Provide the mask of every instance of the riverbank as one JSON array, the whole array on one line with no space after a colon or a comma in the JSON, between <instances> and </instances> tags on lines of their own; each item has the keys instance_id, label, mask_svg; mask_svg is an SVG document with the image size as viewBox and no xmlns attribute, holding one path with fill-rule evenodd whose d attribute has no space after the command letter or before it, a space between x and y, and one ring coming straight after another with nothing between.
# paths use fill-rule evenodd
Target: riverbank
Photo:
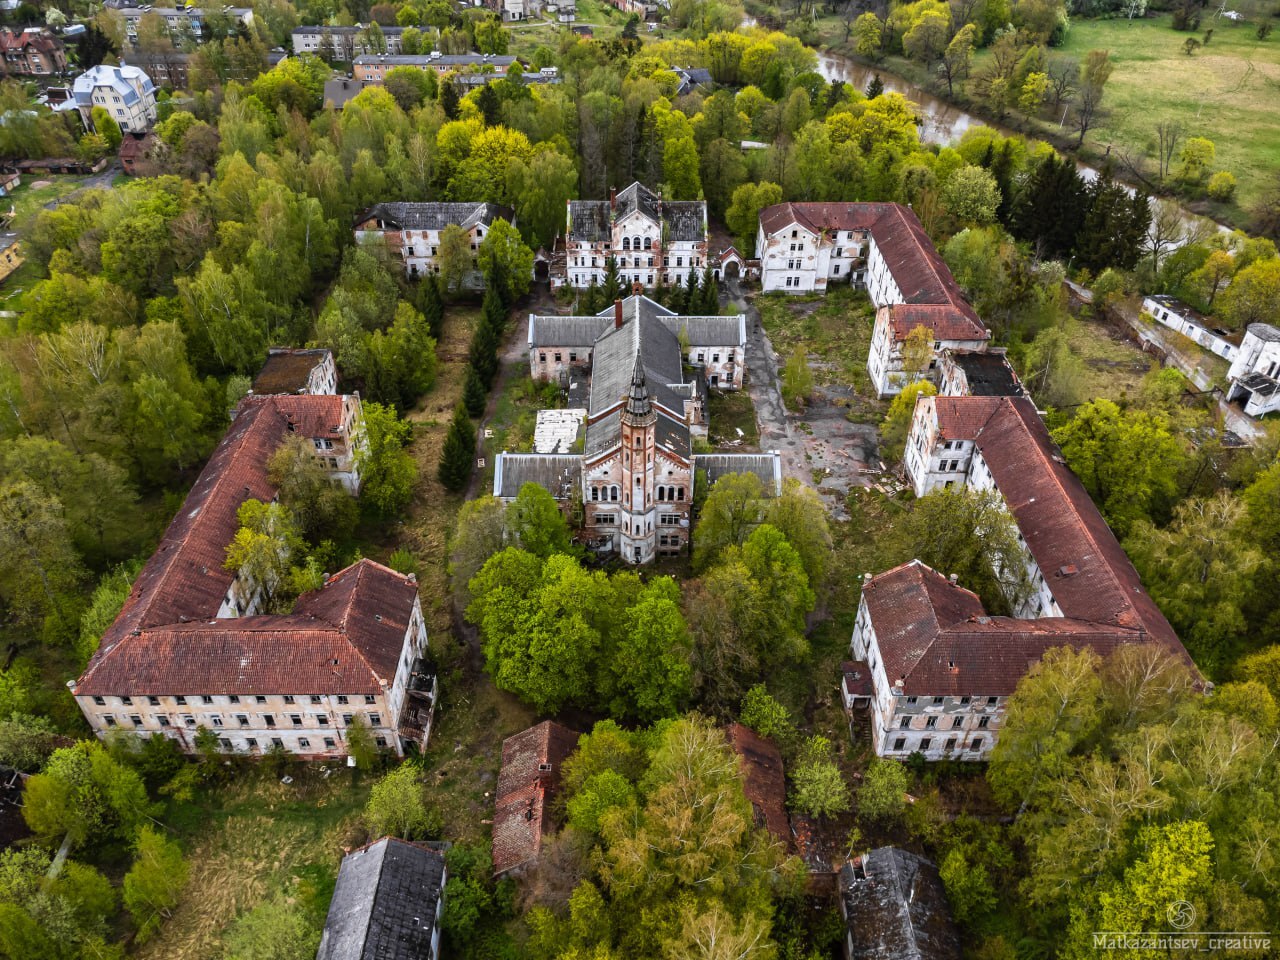
<instances>
[{"instance_id":1,"label":"riverbank","mask_svg":"<svg viewBox=\"0 0 1280 960\"><path fill-rule=\"evenodd\" d=\"M921 106L923 140L941 145L955 141L971 126L986 125L1003 133L1043 140L1077 161L1087 180L1096 175L1096 167L1110 161L1114 178L1144 192L1176 200L1188 217L1206 217L1229 229L1245 229L1248 219L1247 207L1266 185L1268 172L1274 175L1274 163L1266 160L1280 155L1280 119L1259 120L1259 131L1242 138L1239 131L1252 129L1220 117L1214 120L1227 126L1200 129L1192 111L1178 97L1157 109L1144 102L1143 64L1121 52L1108 90L1109 114L1078 150L1072 128L1013 112L997 117L984 100L970 96L960 84L948 95L941 82L917 62L893 55L876 62L856 56L842 19L828 16L789 29L820 52L820 70L829 81L840 80L864 90L872 76L879 74L887 90L901 93ZM1118 162L1121 152L1141 157L1154 135L1154 123L1187 112L1188 136L1207 136L1220 145L1217 169L1229 169L1242 183L1236 203L1217 203L1204 198L1189 199L1158 188ZM1088 21L1071 29L1074 35L1060 52L1081 57L1086 50L1107 43L1098 30L1122 30L1124 21ZM746 9L759 23L780 29L776 9L757 0L746 0ZM1166 36L1184 37L1168 28L1166 16L1137 24L1139 33L1164 27ZM1280 62L1276 63L1276 79L1268 71L1249 68L1258 85L1280 82ZM1251 89L1246 96L1251 103L1263 104ZM1280 45L1266 51L1280 60ZM1187 85L1185 96L1196 97L1196 89ZM975 58L975 69L984 55L981 50Z\"/></svg>"}]
</instances>

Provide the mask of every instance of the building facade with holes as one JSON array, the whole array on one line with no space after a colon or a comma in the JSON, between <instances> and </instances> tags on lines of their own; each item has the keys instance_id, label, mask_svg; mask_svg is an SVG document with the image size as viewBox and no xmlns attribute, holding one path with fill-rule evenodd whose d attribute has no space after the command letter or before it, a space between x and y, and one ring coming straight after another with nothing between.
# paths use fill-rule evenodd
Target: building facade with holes
<instances>
[{"instance_id":1,"label":"building facade with holes","mask_svg":"<svg viewBox=\"0 0 1280 960\"><path fill-rule=\"evenodd\" d=\"M582 454L499 454L495 472L494 496L510 501L528 481L544 486L572 515L580 502L583 542L599 554L616 554L629 564L646 564L663 555L677 555L689 549L694 473L703 468L709 479L730 472L752 471L760 476L765 490L776 495L781 488L781 466L777 454L723 454L701 459L693 453L693 435L706 432L707 365L694 361L699 352L726 359L713 361L717 386L739 386L745 337L745 317L679 318L645 297L633 296L595 317L532 317L530 323L530 372L545 379L579 376L588 382L585 422L579 439ZM696 324L701 332L687 333L689 365L680 332ZM725 340L724 347L694 346L702 338ZM585 342L553 346L556 340Z\"/></svg>"},{"instance_id":2,"label":"building facade with holes","mask_svg":"<svg viewBox=\"0 0 1280 960\"><path fill-rule=\"evenodd\" d=\"M287 615L266 611L267 587L242 571L225 569L227 550L239 527L239 508L250 499L271 503L278 494L267 473L271 456L291 435L306 437L331 479L354 492L359 486L355 452L360 448L358 397L301 394L246 397L178 513L136 579L128 598L83 673L67 685L95 733L104 737L119 730L174 739L185 752L194 753L202 729L225 751L255 754L277 748L311 758L345 756L353 728L364 728L375 745L398 754L426 744L438 695L415 578L365 559L328 578L321 588L301 595Z\"/></svg>"},{"instance_id":3,"label":"building facade with holes","mask_svg":"<svg viewBox=\"0 0 1280 960\"><path fill-rule=\"evenodd\" d=\"M614 261L619 278L625 285L652 287L660 283L667 285L686 284L691 270L700 273L708 266L708 225L705 201L669 201L638 182L620 191L611 191L610 200L569 200L567 208L564 272L551 277L554 288L565 284L580 288L605 283L610 257Z\"/></svg>"},{"instance_id":4,"label":"building facade with holes","mask_svg":"<svg viewBox=\"0 0 1280 960\"><path fill-rule=\"evenodd\" d=\"M869 712L873 744L880 755L903 758L918 751L928 759L985 759L995 743L1007 699L1029 667L1053 646L1090 647L1104 655L1122 646L1137 645L1195 668L1173 629L1143 587L1138 574L1077 477L1070 470L1030 400L1024 397L920 397L907 441L906 472L918 497L948 486L995 492L1017 528L1019 555L994 559L1012 617L989 616L978 597L950 578L915 561L865 581L851 644L852 659L866 665L871 681Z\"/></svg>"},{"instance_id":5,"label":"building facade with holes","mask_svg":"<svg viewBox=\"0 0 1280 960\"><path fill-rule=\"evenodd\" d=\"M1246 414L1257 417L1280 410L1280 329L1270 324L1258 322L1249 325L1228 372L1228 401L1240 403Z\"/></svg>"},{"instance_id":6,"label":"building facade with holes","mask_svg":"<svg viewBox=\"0 0 1280 960\"><path fill-rule=\"evenodd\" d=\"M411 202L378 203L357 217L355 235L357 242L364 242L375 237L381 237L394 258L402 265L406 276L412 279L441 272L438 261L442 233L450 226L459 226L467 234L473 265L462 280L464 286L476 290L483 289L483 276L473 263L480 244L495 221L501 219L514 224L514 212L509 208L489 203Z\"/></svg>"}]
</instances>

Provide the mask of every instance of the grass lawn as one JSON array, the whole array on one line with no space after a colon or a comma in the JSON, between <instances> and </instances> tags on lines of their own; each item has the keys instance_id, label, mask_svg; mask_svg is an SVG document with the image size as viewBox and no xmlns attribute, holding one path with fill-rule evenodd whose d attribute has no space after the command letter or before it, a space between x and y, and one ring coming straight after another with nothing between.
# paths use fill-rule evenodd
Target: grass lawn
<instances>
[{"instance_id":1,"label":"grass lawn","mask_svg":"<svg viewBox=\"0 0 1280 960\"><path fill-rule=\"evenodd\" d=\"M481 440L486 460L480 492L491 492L496 456L499 452L532 452L538 410L562 407L561 393L556 383L535 381L527 375L528 360L520 360L513 364L505 387L497 400L493 416L485 426L493 435Z\"/></svg>"},{"instance_id":2,"label":"grass lawn","mask_svg":"<svg viewBox=\"0 0 1280 960\"><path fill-rule=\"evenodd\" d=\"M1087 401L1102 397L1119 402L1123 397L1135 395L1142 379L1158 362L1140 350L1117 329L1107 324L1090 320L1080 320L1069 327L1068 341L1072 351L1084 362L1085 376L1080 395Z\"/></svg>"},{"instance_id":3,"label":"grass lawn","mask_svg":"<svg viewBox=\"0 0 1280 960\"><path fill-rule=\"evenodd\" d=\"M1181 119L1190 136L1206 136L1217 145L1216 168L1230 171L1239 179L1238 202L1246 209L1277 170L1280 150L1280 43L1256 39L1256 25L1206 17L1198 33L1174 32L1170 14L1139 21L1074 19L1062 52L1081 58L1091 49L1110 49L1115 65L1103 102L1108 114L1100 127L1089 135L1095 142L1115 141L1140 152L1155 140L1154 126L1162 120ZM1215 30L1210 44L1189 58L1182 49L1187 37L1201 38L1210 26Z\"/></svg>"},{"instance_id":4,"label":"grass lawn","mask_svg":"<svg viewBox=\"0 0 1280 960\"><path fill-rule=\"evenodd\" d=\"M709 422L708 439L712 447L736 449L744 447L754 449L759 447L758 426L753 403L747 389L731 391L714 391L710 394L707 413Z\"/></svg>"},{"instance_id":5,"label":"grass lawn","mask_svg":"<svg viewBox=\"0 0 1280 960\"><path fill-rule=\"evenodd\" d=\"M201 960L221 956L221 934L231 921L279 891L289 898L302 897L313 913L323 917L332 889L346 834L369 796L370 776L355 780L346 768L330 762L328 779L319 769L325 764L292 765L293 784L282 785L266 763L239 768L231 782L212 789L202 802L184 807L168 820L183 842L191 870L189 885L173 915L150 941L135 950L133 955L144 960Z\"/></svg>"},{"instance_id":6,"label":"grass lawn","mask_svg":"<svg viewBox=\"0 0 1280 960\"><path fill-rule=\"evenodd\" d=\"M8 197L0 199L0 209L7 211L11 209L15 212L9 229L18 229L31 217L51 201L62 199L80 188L87 177L75 175L58 175L32 176L24 175L23 183ZM33 188L34 183L43 183L48 185Z\"/></svg>"},{"instance_id":7,"label":"grass lawn","mask_svg":"<svg viewBox=\"0 0 1280 960\"><path fill-rule=\"evenodd\" d=\"M763 324L779 357L780 371L798 343L806 349L816 384L852 385L860 395L870 395L871 387L866 365L874 321L874 312L866 295L845 286L835 286L824 295L800 296L776 293L760 295L756 300Z\"/></svg>"}]
</instances>

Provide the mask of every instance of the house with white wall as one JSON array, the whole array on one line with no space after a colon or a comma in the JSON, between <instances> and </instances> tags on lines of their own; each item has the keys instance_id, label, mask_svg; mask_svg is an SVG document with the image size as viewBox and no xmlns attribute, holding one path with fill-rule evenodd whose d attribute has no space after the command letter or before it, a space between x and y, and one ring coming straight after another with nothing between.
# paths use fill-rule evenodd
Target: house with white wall
<instances>
[{"instance_id":1,"label":"house with white wall","mask_svg":"<svg viewBox=\"0 0 1280 960\"><path fill-rule=\"evenodd\" d=\"M1135 568L1055 444L1031 401L1024 397L932 397L918 399L907 442L906 471L917 497L948 487L994 492L1015 524L1021 556L996 558L1011 617L990 617L977 596L916 561L866 581L851 645L852 660L872 678L870 713L877 753L902 758L918 750L929 759L981 759L990 753L1006 701L1029 666L1054 646L1092 647L1103 655L1122 644L1150 644L1193 666L1174 630L1144 588Z\"/></svg>"},{"instance_id":2,"label":"house with white wall","mask_svg":"<svg viewBox=\"0 0 1280 960\"><path fill-rule=\"evenodd\" d=\"M1235 357L1228 371L1228 402L1240 402L1246 414L1257 417L1280 410L1280 329L1270 324L1258 322L1249 325Z\"/></svg>"},{"instance_id":3,"label":"house with white wall","mask_svg":"<svg viewBox=\"0 0 1280 960\"><path fill-rule=\"evenodd\" d=\"M1142 310L1159 323L1187 337L1203 348L1230 362L1235 359L1238 347L1227 332L1212 327L1210 321L1188 305L1172 297L1161 295L1150 295L1143 298Z\"/></svg>"},{"instance_id":4,"label":"house with white wall","mask_svg":"<svg viewBox=\"0 0 1280 960\"><path fill-rule=\"evenodd\" d=\"M496 220L501 219L514 224L513 209L492 203L444 202L391 202L377 204L358 216L355 229L357 243L381 235L394 257L402 263L406 276L412 279L439 272L438 258L441 235L448 226L457 225L467 233L473 261L481 243ZM467 273L463 283L471 289L482 289L483 276L477 267Z\"/></svg>"},{"instance_id":5,"label":"house with white wall","mask_svg":"<svg viewBox=\"0 0 1280 960\"><path fill-rule=\"evenodd\" d=\"M867 368L880 397L893 396L912 380L924 378L938 383L941 352L946 349L976 351L984 350L991 336L968 302L911 208L895 203L788 203L769 206L760 212L757 242L762 289L800 294L826 291L836 284L849 284L865 290L877 310ZM910 370L902 349L912 331L922 326L930 330L931 355L925 369Z\"/></svg>"},{"instance_id":6,"label":"house with white wall","mask_svg":"<svg viewBox=\"0 0 1280 960\"><path fill-rule=\"evenodd\" d=\"M708 231L707 208L705 201L671 201L638 182L620 191L612 190L608 200L568 200L564 272L551 277L553 287L567 285L582 288L606 282L608 259L613 258L622 284L652 287L660 282L669 286L687 283L689 271L702 272L708 265Z\"/></svg>"},{"instance_id":7,"label":"house with white wall","mask_svg":"<svg viewBox=\"0 0 1280 960\"><path fill-rule=\"evenodd\" d=\"M143 133L156 121L157 111L154 86L150 77L139 68L127 65L117 66L99 64L74 79L72 90L76 105L86 129L93 129L92 110L96 107L104 108L124 133Z\"/></svg>"}]
</instances>

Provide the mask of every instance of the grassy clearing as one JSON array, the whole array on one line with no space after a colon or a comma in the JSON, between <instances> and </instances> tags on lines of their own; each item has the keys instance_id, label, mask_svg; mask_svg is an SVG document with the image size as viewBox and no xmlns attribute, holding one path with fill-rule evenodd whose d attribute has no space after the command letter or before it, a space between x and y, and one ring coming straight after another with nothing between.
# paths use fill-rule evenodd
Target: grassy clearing
<instances>
[{"instance_id":1,"label":"grassy clearing","mask_svg":"<svg viewBox=\"0 0 1280 960\"><path fill-rule=\"evenodd\" d=\"M1090 320L1080 320L1070 326L1068 340L1071 350L1083 361L1085 372L1081 395L1089 401L1101 397L1116 401L1136 394L1142 379L1156 364L1153 358L1142 352L1117 329L1104 323Z\"/></svg>"},{"instance_id":2,"label":"grassy clearing","mask_svg":"<svg viewBox=\"0 0 1280 960\"><path fill-rule=\"evenodd\" d=\"M483 477L482 492L491 490L496 456L500 451L532 452L538 410L562 407L561 393L556 383L535 380L521 373L527 369L527 362L523 359L512 364L506 385L497 400L493 415L486 424L486 429L492 430L492 436L483 440L486 462Z\"/></svg>"},{"instance_id":3,"label":"grassy clearing","mask_svg":"<svg viewBox=\"0 0 1280 960\"><path fill-rule=\"evenodd\" d=\"M1280 150L1280 117L1275 108L1280 99L1280 43L1256 39L1256 25L1206 17L1198 33L1174 32L1171 14L1138 21L1114 20L1074 20L1062 52L1081 58L1090 49L1110 49L1115 64L1103 104L1108 110L1101 126L1089 136L1097 143L1115 142L1140 153L1154 142L1157 122L1181 119L1189 135L1209 137L1217 147L1216 169L1229 170L1239 179L1238 203L1247 209L1275 173ZM1201 38L1211 26L1214 32L1211 42L1191 57L1182 48L1187 37Z\"/></svg>"},{"instance_id":4,"label":"grassy clearing","mask_svg":"<svg viewBox=\"0 0 1280 960\"><path fill-rule=\"evenodd\" d=\"M12 210L13 215L10 229L17 229L48 203L65 197L79 189L87 178L83 176L73 175L28 176L23 182L9 197L0 199L0 209ZM40 187L32 187L37 183L47 184Z\"/></svg>"},{"instance_id":5,"label":"grassy clearing","mask_svg":"<svg viewBox=\"0 0 1280 960\"><path fill-rule=\"evenodd\" d=\"M289 771L295 782L285 786L266 765L242 768L232 782L212 790L203 802L177 810L168 820L182 838L191 867L191 881L173 916L149 942L133 951L140 960L207 960L220 955L221 934L233 919L278 892L304 899L306 905L322 917L332 890L346 835L368 796L370 779L353 780L349 770L329 763L330 776L326 779L318 764L296 765Z\"/></svg>"},{"instance_id":6,"label":"grassy clearing","mask_svg":"<svg viewBox=\"0 0 1280 960\"><path fill-rule=\"evenodd\" d=\"M871 389L866 364L874 321L874 312L866 295L844 286L836 286L824 295L797 297L781 293L764 294L755 299L764 325L783 366L797 344L803 345L808 353L815 383L852 385L859 394L868 395Z\"/></svg>"},{"instance_id":7,"label":"grassy clearing","mask_svg":"<svg viewBox=\"0 0 1280 960\"><path fill-rule=\"evenodd\" d=\"M756 449L759 445L759 435L754 406L748 391L744 390L714 392L710 394L707 413L709 422L708 439L712 447L737 449L746 448Z\"/></svg>"}]
</instances>

